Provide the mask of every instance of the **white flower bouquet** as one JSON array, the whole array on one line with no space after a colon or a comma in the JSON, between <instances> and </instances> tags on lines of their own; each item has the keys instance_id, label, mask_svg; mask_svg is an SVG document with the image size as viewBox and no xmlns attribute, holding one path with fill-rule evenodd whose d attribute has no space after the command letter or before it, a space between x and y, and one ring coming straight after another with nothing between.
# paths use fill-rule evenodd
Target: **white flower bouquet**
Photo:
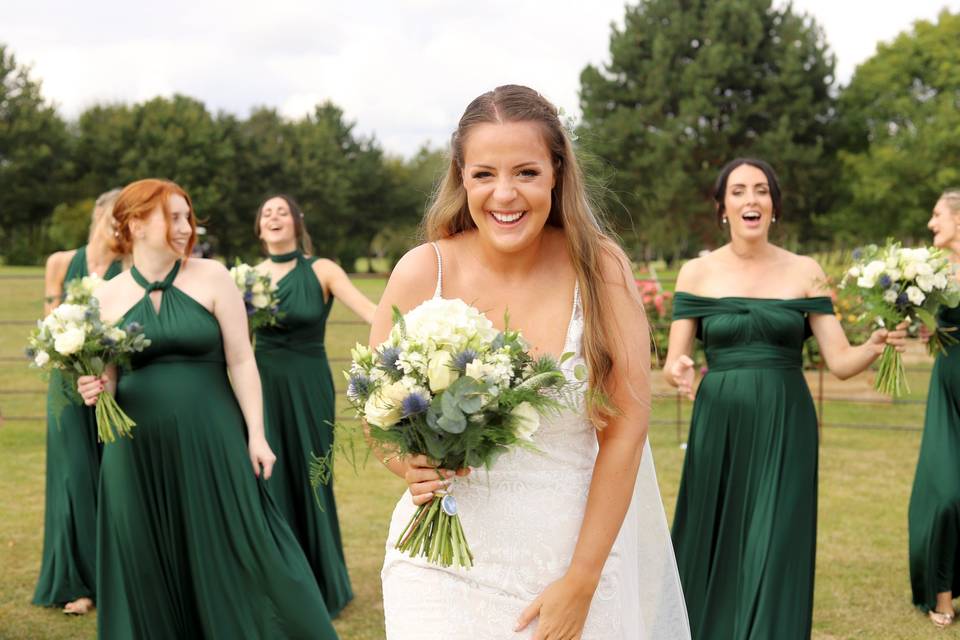
<instances>
[{"instance_id":1,"label":"white flower bouquet","mask_svg":"<svg viewBox=\"0 0 960 640\"><path fill-rule=\"evenodd\" d=\"M75 278L66 284L65 291L64 302L69 304L82 305L87 305L92 297L95 290L103 281L97 274L92 274L81 278Z\"/></svg>"},{"instance_id":2,"label":"white flower bouquet","mask_svg":"<svg viewBox=\"0 0 960 640\"><path fill-rule=\"evenodd\" d=\"M230 274L243 297L249 322L249 329L251 334L261 328L276 325L282 314L279 310L276 292L277 288L272 282L271 277L242 262L238 259L234 267L230 268Z\"/></svg>"},{"instance_id":3,"label":"white flower bouquet","mask_svg":"<svg viewBox=\"0 0 960 640\"><path fill-rule=\"evenodd\" d=\"M575 404L571 393L580 383L566 378L559 365L573 354L564 354L560 362L546 355L534 360L519 332L508 329L500 333L480 311L457 299L431 299L402 316L394 307L394 325L388 339L374 350L358 344L352 351L353 363L345 375L348 381L347 396L359 415L368 425L371 438L381 447L399 456L424 454L445 469L490 466L497 457L515 446L533 448L532 437L539 427L542 414ZM418 508L395 546L411 556L423 556L441 566L472 567L473 557L460 521L454 496L448 490ZM584 378L582 364L575 372L578 379Z\"/></svg>"},{"instance_id":4,"label":"white flower bouquet","mask_svg":"<svg viewBox=\"0 0 960 640\"><path fill-rule=\"evenodd\" d=\"M960 302L960 286L955 279L953 266L944 251L934 248L903 248L898 242L888 241L884 247L870 245L854 252L855 263L846 273L840 285L841 294L856 296L867 317L872 318L881 326L892 328L904 320L922 323L930 333L929 348L932 354L942 351L945 345L957 342L956 338L938 325L936 315L941 306L954 307ZM896 396L909 391L900 353L888 344L880 358L875 388L884 394Z\"/></svg>"},{"instance_id":5,"label":"white flower bouquet","mask_svg":"<svg viewBox=\"0 0 960 640\"><path fill-rule=\"evenodd\" d=\"M125 364L132 353L141 351L151 343L143 334L142 329L135 321L123 327L103 323L100 318L99 303L95 297L87 296L86 304L65 303L58 306L46 317L39 321L29 337L27 353L35 367L48 370L59 369L70 383L69 387L76 396L76 378L81 375L101 376L108 364ZM108 392L103 392L97 400L95 412L100 442L114 442L116 435L129 436L135 424L118 406L114 397ZM77 295L71 298L75 300L81 296ZM56 406L53 411L59 416Z\"/></svg>"}]
</instances>

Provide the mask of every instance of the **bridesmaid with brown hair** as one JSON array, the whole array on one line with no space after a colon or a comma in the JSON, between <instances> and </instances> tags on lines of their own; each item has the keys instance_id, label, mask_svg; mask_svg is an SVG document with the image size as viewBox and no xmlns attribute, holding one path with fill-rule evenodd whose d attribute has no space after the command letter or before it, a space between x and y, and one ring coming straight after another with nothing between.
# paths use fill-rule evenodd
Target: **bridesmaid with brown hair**
<instances>
[{"instance_id":1,"label":"bridesmaid with brown hair","mask_svg":"<svg viewBox=\"0 0 960 640\"><path fill-rule=\"evenodd\" d=\"M88 612L94 605L96 565L96 529L97 487L100 459L100 448L93 410L75 401L75 395L59 371L53 370L50 376L47 399L46 479L43 553L40 572L33 599L34 604L44 606L64 606L63 613L80 615ZM48 313L62 302L67 285L73 280L95 274L107 280L122 272L121 255L114 246L112 208L120 190L116 189L101 194L97 199L92 213L88 243L78 249L56 252L46 262L44 312Z\"/></svg>"}]
</instances>

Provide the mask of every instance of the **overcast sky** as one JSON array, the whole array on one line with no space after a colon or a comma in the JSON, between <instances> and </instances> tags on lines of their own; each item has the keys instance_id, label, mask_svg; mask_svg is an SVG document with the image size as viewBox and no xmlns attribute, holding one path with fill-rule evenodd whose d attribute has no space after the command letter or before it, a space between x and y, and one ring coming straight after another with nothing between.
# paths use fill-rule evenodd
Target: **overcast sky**
<instances>
[{"instance_id":1,"label":"overcast sky","mask_svg":"<svg viewBox=\"0 0 960 640\"><path fill-rule=\"evenodd\" d=\"M178 92L200 99L212 110L226 110L245 117L253 106L272 105L288 116L300 116L326 98L343 108L361 133L374 134L389 152L408 155L425 142L443 145L467 102L480 93L502 83L531 85L574 116L578 113L579 74L587 63L602 64L607 58L611 22L623 24L624 0L486 0L474 4L452 0L356 0L344 2L276 0L266 2L170 0L139 7L129 0L91 0L67 3L62 0L4 1L0 38L43 84L43 92L70 119L96 102L133 102ZM837 78L846 83L857 65L873 54L879 41L889 41L918 19L934 19L941 9L960 10L960 0L794 0L794 9L812 14L825 31L837 61Z\"/></svg>"}]
</instances>

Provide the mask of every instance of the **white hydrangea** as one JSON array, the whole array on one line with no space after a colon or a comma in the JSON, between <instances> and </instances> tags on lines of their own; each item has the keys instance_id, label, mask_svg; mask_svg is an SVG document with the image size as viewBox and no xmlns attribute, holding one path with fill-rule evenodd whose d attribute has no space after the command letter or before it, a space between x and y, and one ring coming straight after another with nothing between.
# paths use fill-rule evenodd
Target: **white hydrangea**
<instances>
[{"instance_id":1,"label":"white hydrangea","mask_svg":"<svg viewBox=\"0 0 960 640\"><path fill-rule=\"evenodd\" d=\"M423 303L405 315L405 322L407 337L412 342L431 345L430 352L440 348L456 353L472 345L488 344L498 333L489 319L477 310L459 299L434 298ZM395 326L391 334L394 345L400 342L400 326Z\"/></svg>"}]
</instances>

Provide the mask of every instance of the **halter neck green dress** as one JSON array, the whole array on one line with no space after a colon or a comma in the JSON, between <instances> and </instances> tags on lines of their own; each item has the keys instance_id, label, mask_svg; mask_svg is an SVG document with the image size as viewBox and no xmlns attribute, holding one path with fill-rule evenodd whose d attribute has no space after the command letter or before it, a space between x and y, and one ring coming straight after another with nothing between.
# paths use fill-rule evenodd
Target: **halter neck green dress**
<instances>
[{"instance_id":1,"label":"halter neck green dress","mask_svg":"<svg viewBox=\"0 0 960 640\"><path fill-rule=\"evenodd\" d=\"M681 292L675 295L674 319L698 319L697 335L703 342L709 369L697 392L672 533L694 639L725 640L807 639L811 635L816 538L818 441L816 411L802 371L802 344L810 334L807 314L833 314L832 303L827 297L797 299L709 298Z\"/></svg>"},{"instance_id":2,"label":"halter neck green dress","mask_svg":"<svg viewBox=\"0 0 960 640\"><path fill-rule=\"evenodd\" d=\"M326 322L333 304L333 295L327 300L312 266L317 258L294 253L270 257L276 263L296 261L295 267L277 282L277 294L282 317L278 326L260 329L256 334L256 357L263 388L266 437L278 459L268 486L305 552L322 592L330 615L335 617L354 596L345 562L332 482L320 489L319 502L310 488L308 468L312 453L321 456L329 454L333 443L333 424L335 417L335 391L324 344Z\"/></svg>"},{"instance_id":3,"label":"halter neck green dress","mask_svg":"<svg viewBox=\"0 0 960 640\"><path fill-rule=\"evenodd\" d=\"M123 316L124 324L137 321L152 342L142 353L134 354L131 369L120 372L117 403L137 423L132 436L104 446L101 470L98 523L98 635L104 639L190 639L336 638L319 590L297 541L265 488L255 476L248 455L244 419L228 380L219 323L203 306L172 284L179 268L179 261L163 282L147 283L134 266L130 274L148 292ZM158 312L148 294L153 289L163 291Z\"/></svg>"},{"instance_id":4,"label":"halter neck green dress","mask_svg":"<svg viewBox=\"0 0 960 640\"><path fill-rule=\"evenodd\" d=\"M70 378L66 380L57 369L50 373L47 401L46 479L43 552L40 572L33 599L34 604L45 606L61 605L82 597L94 598L96 570L96 525L97 487L100 459L100 448L93 409L77 402ZM78 248L68 266L62 286L64 292L69 281L88 276L86 246ZM122 264L115 260L102 276L108 280L121 272Z\"/></svg>"},{"instance_id":5,"label":"halter neck green dress","mask_svg":"<svg viewBox=\"0 0 960 640\"><path fill-rule=\"evenodd\" d=\"M935 609L937 592L951 591L954 598L960 597L960 344L947 346L947 352L937 356L932 372L927 400L924 428L915 478L908 511L909 533L909 558L913 603L924 611ZM953 327L960 331L960 308L942 308L938 321L942 327Z\"/></svg>"}]
</instances>

